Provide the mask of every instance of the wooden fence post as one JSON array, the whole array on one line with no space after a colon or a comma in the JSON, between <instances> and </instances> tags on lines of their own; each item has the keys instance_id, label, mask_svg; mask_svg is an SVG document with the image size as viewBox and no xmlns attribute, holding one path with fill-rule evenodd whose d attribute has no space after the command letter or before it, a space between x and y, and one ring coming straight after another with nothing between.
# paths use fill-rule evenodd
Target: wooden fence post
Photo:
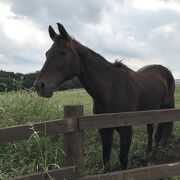
<instances>
[{"instance_id":1,"label":"wooden fence post","mask_svg":"<svg viewBox=\"0 0 180 180\"><path fill-rule=\"evenodd\" d=\"M68 133L64 134L64 152L66 153L65 162L65 166L70 166L75 165L77 168L77 176L81 176L83 171L84 165L83 155L84 149L84 131L78 129L78 121L77 124L77 131L75 132ZM77 122L77 117L83 115L83 106L81 105L77 105L75 106L65 106L64 109L64 116L65 118L70 117L74 117Z\"/></svg>"}]
</instances>

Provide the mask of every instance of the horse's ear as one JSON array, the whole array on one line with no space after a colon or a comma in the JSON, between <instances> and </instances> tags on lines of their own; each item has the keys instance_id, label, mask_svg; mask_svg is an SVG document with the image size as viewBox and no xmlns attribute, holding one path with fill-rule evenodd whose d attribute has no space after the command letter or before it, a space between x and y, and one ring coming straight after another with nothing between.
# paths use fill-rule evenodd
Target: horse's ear
<instances>
[{"instance_id":1,"label":"horse's ear","mask_svg":"<svg viewBox=\"0 0 180 180\"><path fill-rule=\"evenodd\" d=\"M54 41L54 37L55 38L57 34L56 33L52 27L51 24L48 29L50 38Z\"/></svg>"},{"instance_id":2,"label":"horse's ear","mask_svg":"<svg viewBox=\"0 0 180 180\"><path fill-rule=\"evenodd\" d=\"M61 36L65 39L69 39L71 37L69 35L62 24L58 23L57 22L59 33L60 31Z\"/></svg>"}]
</instances>

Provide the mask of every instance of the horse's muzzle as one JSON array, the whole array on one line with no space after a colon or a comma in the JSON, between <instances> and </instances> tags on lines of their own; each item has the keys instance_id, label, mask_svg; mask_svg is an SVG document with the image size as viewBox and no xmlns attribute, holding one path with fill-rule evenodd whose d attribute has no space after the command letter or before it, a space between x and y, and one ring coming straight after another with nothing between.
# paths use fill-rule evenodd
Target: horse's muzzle
<instances>
[{"instance_id":1,"label":"horse's muzzle","mask_svg":"<svg viewBox=\"0 0 180 180\"><path fill-rule=\"evenodd\" d=\"M44 81L40 81L36 80L34 83L34 87L37 92L38 95L46 98L50 98L53 94L53 89L48 87L47 83Z\"/></svg>"}]
</instances>

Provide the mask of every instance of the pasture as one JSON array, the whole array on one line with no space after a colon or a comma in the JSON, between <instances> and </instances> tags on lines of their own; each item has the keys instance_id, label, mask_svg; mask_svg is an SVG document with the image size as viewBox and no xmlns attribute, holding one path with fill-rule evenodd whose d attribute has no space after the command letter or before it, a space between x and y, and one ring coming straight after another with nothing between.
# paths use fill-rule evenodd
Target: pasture
<instances>
[{"instance_id":1,"label":"pasture","mask_svg":"<svg viewBox=\"0 0 180 180\"><path fill-rule=\"evenodd\" d=\"M0 93L0 127L6 127L14 125L27 123L31 125L34 122L38 122L47 120L60 118L63 117L63 105L69 105L81 104L85 106L84 113L86 115L92 114L92 100L88 94L83 90L75 90L71 91L58 92L50 99L39 98L34 92L28 91L22 91L6 93ZM17 176L34 172L58 167L62 167L65 155L62 148L62 136L53 136L49 138L39 138L38 132L34 132L32 128L32 135L28 141L22 141L17 143L5 144L0 146L0 179L7 179L8 177ZM103 168L101 154L102 151L97 129L96 130L86 132L85 137L85 174L95 174L103 172ZM133 142L129 156L130 160L130 167L140 167L139 158L144 156L146 145L146 138L147 134L145 126L139 126L134 128L133 137ZM114 142L111 161L112 166L112 170L117 170L119 163L118 157L119 153L119 139L117 134L114 134ZM176 139L180 139L180 124L176 123L174 130L174 135ZM180 107L180 87L176 87L176 107ZM180 154L180 148L176 149L178 146L171 145L173 150L178 150L173 154L172 150L168 155L169 158L176 157L174 154ZM166 159L161 160L166 162Z\"/></svg>"}]
</instances>

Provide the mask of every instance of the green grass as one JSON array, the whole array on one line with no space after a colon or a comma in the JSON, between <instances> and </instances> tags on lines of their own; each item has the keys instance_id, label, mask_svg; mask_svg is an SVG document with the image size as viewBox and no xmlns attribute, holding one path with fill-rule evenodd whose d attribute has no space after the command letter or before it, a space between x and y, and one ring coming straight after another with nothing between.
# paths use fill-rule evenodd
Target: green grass
<instances>
[{"instance_id":1,"label":"green grass","mask_svg":"<svg viewBox=\"0 0 180 180\"><path fill-rule=\"evenodd\" d=\"M80 104L84 105L84 114L88 115L92 114L92 98L83 90L71 90L73 91L56 92L52 98L48 99L40 98L33 92L22 91L6 93L0 93L0 127L7 127L19 124L30 124L33 122L37 122L56 119L63 117L63 105L73 105ZM22 141L15 143L11 143L0 145L0 179L6 179L10 177L23 175L54 168L62 167L65 155L64 155L62 143L62 135L49 137L39 138L38 134L32 132L33 136L27 141ZM95 174L103 172L102 154L102 150L100 140L98 134L98 130L93 130L85 132L85 174ZM129 156L131 160L135 155L139 156L144 154L146 146L146 130L145 126L140 126L135 128L134 129L133 142ZM117 169L119 166L119 162L118 158L119 154L119 138L117 132L114 135L114 142L111 162L113 169ZM176 90L176 107L180 107L180 89L179 86ZM175 131L175 136L180 138L180 124L176 122Z\"/></svg>"},{"instance_id":2,"label":"green grass","mask_svg":"<svg viewBox=\"0 0 180 180\"><path fill-rule=\"evenodd\" d=\"M49 99L42 98L37 96L37 94L33 92L22 91L6 93L1 93L0 96L0 127L7 127L13 125L22 124L32 122L38 122L53 119L59 118L63 116L63 106L66 105L71 105L80 104L84 105L84 110L85 114L91 114L92 105L92 101L91 99L84 90L75 90L71 91L66 91L55 93L53 97Z\"/></svg>"}]
</instances>

